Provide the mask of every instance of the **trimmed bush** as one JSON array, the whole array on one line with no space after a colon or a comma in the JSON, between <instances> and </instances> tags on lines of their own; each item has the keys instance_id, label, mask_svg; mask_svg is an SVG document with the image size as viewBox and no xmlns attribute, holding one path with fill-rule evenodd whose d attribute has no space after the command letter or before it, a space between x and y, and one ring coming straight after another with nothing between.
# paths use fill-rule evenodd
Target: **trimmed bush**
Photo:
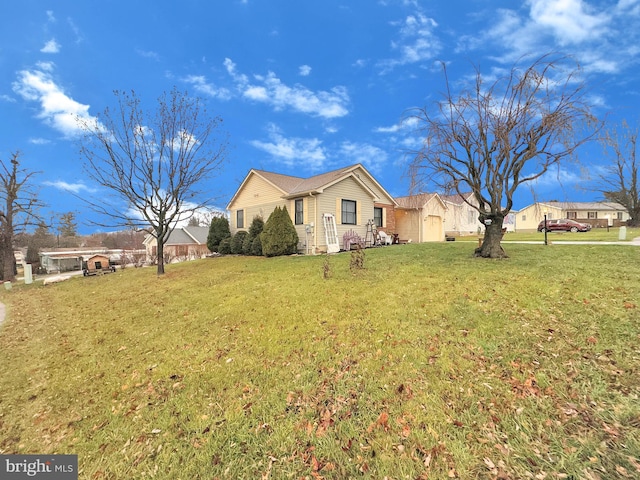
<instances>
[{"instance_id":1,"label":"trimmed bush","mask_svg":"<svg viewBox=\"0 0 640 480\"><path fill-rule=\"evenodd\" d=\"M259 254L255 252L259 251L253 249L254 240L259 237L264 227L264 222L262 218L258 216L253 218L251 226L249 227L248 234L244 241L243 248L243 253L246 255L262 255L262 247L260 242Z\"/></svg>"},{"instance_id":2,"label":"trimmed bush","mask_svg":"<svg viewBox=\"0 0 640 480\"><path fill-rule=\"evenodd\" d=\"M221 240L219 245L217 248L218 253L225 255L227 254L231 254L231 237L227 237Z\"/></svg>"},{"instance_id":3,"label":"trimmed bush","mask_svg":"<svg viewBox=\"0 0 640 480\"><path fill-rule=\"evenodd\" d=\"M263 255L263 251L261 239L260 235L259 235L254 238L252 242L250 251L250 255L258 256L262 256Z\"/></svg>"},{"instance_id":4,"label":"trimmed bush","mask_svg":"<svg viewBox=\"0 0 640 480\"><path fill-rule=\"evenodd\" d=\"M231 237L228 219L225 217L214 217L211 222L207 240L207 246L211 252L215 252L224 253L219 250L219 245L223 239Z\"/></svg>"},{"instance_id":5,"label":"trimmed bush","mask_svg":"<svg viewBox=\"0 0 640 480\"><path fill-rule=\"evenodd\" d=\"M231 241L231 254L243 254L243 247L244 241L248 234L246 231L238 231L233 237Z\"/></svg>"},{"instance_id":6,"label":"trimmed bush","mask_svg":"<svg viewBox=\"0 0 640 480\"><path fill-rule=\"evenodd\" d=\"M282 208L278 207L272 212L264 226L263 232L261 234L261 238L263 254L268 257L284 255L289 255L297 252L298 238L296 230L285 206Z\"/></svg>"}]
</instances>

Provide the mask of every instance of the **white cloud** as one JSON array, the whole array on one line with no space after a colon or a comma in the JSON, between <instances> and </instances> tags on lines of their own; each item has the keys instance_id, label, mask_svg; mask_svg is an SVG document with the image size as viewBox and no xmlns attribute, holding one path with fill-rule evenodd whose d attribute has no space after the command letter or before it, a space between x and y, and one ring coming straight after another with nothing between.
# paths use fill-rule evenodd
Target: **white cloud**
<instances>
[{"instance_id":1,"label":"white cloud","mask_svg":"<svg viewBox=\"0 0 640 480\"><path fill-rule=\"evenodd\" d=\"M142 57L151 59L156 61L160 61L160 56L157 52L144 50L138 48L134 51L136 51L136 53Z\"/></svg>"},{"instance_id":2,"label":"white cloud","mask_svg":"<svg viewBox=\"0 0 640 480\"><path fill-rule=\"evenodd\" d=\"M63 181L44 181L43 184L49 186L65 191L75 193L73 194L78 194L84 191L91 193L96 192L96 189L89 187L82 183L70 183Z\"/></svg>"},{"instance_id":3,"label":"white cloud","mask_svg":"<svg viewBox=\"0 0 640 480\"><path fill-rule=\"evenodd\" d=\"M550 170L530 183L532 188L541 190L557 188L559 186L566 187L572 185L577 185L585 181L585 177L578 171L574 170L570 171L563 168L559 168Z\"/></svg>"},{"instance_id":4,"label":"white cloud","mask_svg":"<svg viewBox=\"0 0 640 480\"><path fill-rule=\"evenodd\" d=\"M53 11L49 10L46 11L48 22L53 23L54 23L57 21L54 15Z\"/></svg>"},{"instance_id":5,"label":"white cloud","mask_svg":"<svg viewBox=\"0 0 640 480\"><path fill-rule=\"evenodd\" d=\"M218 88L213 84L207 82L205 76L190 75L183 79L186 83L191 84L197 92L204 95L222 100L229 100L232 96L231 92L225 88Z\"/></svg>"},{"instance_id":6,"label":"white cloud","mask_svg":"<svg viewBox=\"0 0 640 480\"><path fill-rule=\"evenodd\" d=\"M388 161L388 154L383 150L370 144L354 142L345 142L340 145L339 154L347 163L360 163L364 165L373 173L378 174L382 172Z\"/></svg>"},{"instance_id":7,"label":"white cloud","mask_svg":"<svg viewBox=\"0 0 640 480\"><path fill-rule=\"evenodd\" d=\"M299 84L291 86L284 84L273 72L269 72L265 75L255 75L252 82L245 74L238 73L235 63L227 58L224 62L227 71L235 82L237 88L245 98L270 105L277 110L291 109L298 112L325 118L334 118L346 116L349 112L347 106L350 100L346 87L336 86L327 91L313 91Z\"/></svg>"},{"instance_id":8,"label":"white cloud","mask_svg":"<svg viewBox=\"0 0 640 480\"><path fill-rule=\"evenodd\" d=\"M383 68L383 72L387 72L397 66L425 61L434 58L441 50L442 46L434 31L438 26L436 21L418 12L416 14L407 16L403 22L399 23L399 39L392 42L391 48L399 52L399 57L392 59L383 60L377 64Z\"/></svg>"},{"instance_id":9,"label":"white cloud","mask_svg":"<svg viewBox=\"0 0 640 480\"><path fill-rule=\"evenodd\" d=\"M303 65L299 67L299 74L302 76L306 76L310 75L312 69L310 66L306 65Z\"/></svg>"},{"instance_id":10,"label":"white cloud","mask_svg":"<svg viewBox=\"0 0 640 480\"><path fill-rule=\"evenodd\" d=\"M484 49L489 45L498 47L493 58L504 63L513 63L525 56L539 56L551 51L568 51L579 62L586 72L607 73L619 73L640 51L640 2L636 0L621 0L614 6L583 0L527 0L520 9L501 9L488 13L486 19L489 27L476 36L462 36L457 51Z\"/></svg>"},{"instance_id":11,"label":"white cloud","mask_svg":"<svg viewBox=\"0 0 640 480\"><path fill-rule=\"evenodd\" d=\"M77 122L77 118L92 119L89 113L89 105L82 104L69 97L60 86L56 84L50 72L52 63L44 63L35 69L18 71L18 79L13 84L13 90L26 100L40 103L40 111L37 116L48 125L62 133L66 137L74 137L82 132Z\"/></svg>"},{"instance_id":12,"label":"white cloud","mask_svg":"<svg viewBox=\"0 0 640 480\"><path fill-rule=\"evenodd\" d=\"M43 53L58 53L60 50L60 46L55 39L50 39L44 46L40 51Z\"/></svg>"},{"instance_id":13,"label":"white cloud","mask_svg":"<svg viewBox=\"0 0 640 480\"><path fill-rule=\"evenodd\" d=\"M414 116L408 116L398 123L387 127L378 127L374 129L374 132L379 133L395 133L400 131L409 130L414 130L420 121Z\"/></svg>"},{"instance_id":14,"label":"white cloud","mask_svg":"<svg viewBox=\"0 0 640 480\"><path fill-rule=\"evenodd\" d=\"M318 170L322 169L326 158L325 151L321 145L322 141L316 138L307 139L294 137L288 138L284 137L278 128L273 125L269 125L269 142L255 140L250 142L251 145L270 154L282 163L288 166L302 165L313 170Z\"/></svg>"},{"instance_id":15,"label":"white cloud","mask_svg":"<svg viewBox=\"0 0 640 480\"><path fill-rule=\"evenodd\" d=\"M47 139L41 138L30 138L29 141L29 143L36 145L43 145L51 143L51 141Z\"/></svg>"},{"instance_id":16,"label":"white cloud","mask_svg":"<svg viewBox=\"0 0 640 480\"><path fill-rule=\"evenodd\" d=\"M592 41L602 36L610 19L608 15L602 12L597 12L582 0L529 0L531 18L534 23L542 27L550 29L560 45L579 44L587 40Z\"/></svg>"}]
</instances>

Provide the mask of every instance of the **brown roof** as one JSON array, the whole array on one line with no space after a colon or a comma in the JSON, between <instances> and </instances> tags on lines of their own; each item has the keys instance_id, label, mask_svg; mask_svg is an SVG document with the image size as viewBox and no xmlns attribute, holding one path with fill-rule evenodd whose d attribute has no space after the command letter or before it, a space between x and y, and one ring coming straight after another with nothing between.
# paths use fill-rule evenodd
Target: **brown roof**
<instances>
[{"instance_id":1,"label":"brown roof","mask_svg":"<svg viewBox=\"0 0 640 480\"><path fill-rule=\"evenodd\" d=\"M402 197L399 197L395 199L399 206L405 208L421 208L433 198L437 194L431 193L423 193L421 194Z\"/></svg>"},{"instance_id":2,"label":"brown roof","mask_svg":"<svg viewBox=\"0 0 640 480\"><path fill-rule=\"evenodd\" d=\"M254 171L280 189L287 193L291 191L299 184L305 180L303 178L285 175L266 171L258 170Z\"/></svg>"},{"instance_id":3,"label":"brown roof","mask_svg":"<svg viewBox=\"0 0 640 480\"><path fill-rule=\"evenodd\" d=\"M458 194L459 193L448 195L441 195L441 199L446 202L452 203L457 205L461 205L465 203L465 199L468 199L472 194L472 192L466 192L468 193Z\"/></svg>"},{"instance_id":4,"label":"brown roof","mask_svg":"<svg viewBox=\"0 0 640 480\"><path fill-rule=\"evenodd\" d=\"M288 195L297 194L308 192L321 188L339 179L347 173L360 165L357 164L346 167L307 178L296 177L259 170L254 171L269 181L282 190Z\"/></svg>"}]
</instances>

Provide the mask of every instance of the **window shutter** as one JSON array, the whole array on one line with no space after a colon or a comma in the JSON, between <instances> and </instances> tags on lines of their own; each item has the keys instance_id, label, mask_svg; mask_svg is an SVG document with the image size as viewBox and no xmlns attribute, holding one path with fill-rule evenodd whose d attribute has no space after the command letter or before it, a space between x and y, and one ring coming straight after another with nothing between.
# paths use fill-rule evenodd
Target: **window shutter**
<instances>
[{"instance_id":1,"label":"window shutter","mask_svg":"<svg viewBox=\"0 0 640 480\"><path fill-rule=\"evenodd\" d=\"M383 207L382 208L382 226L383 228L386 227L387 223L386 219L387 213L387 209Z\"/></svg>"},{"instance_id":2,"label":"window shutter","mask_svg":"<svg viewBox=\"0 0 640 480\"><path fill-rule=\"evenodd\" d=\"M309 224L308 217L309 199L305 197L304 199L303 197L303 223L305 224Z\"/></svg>"},{"instance_id":3,"label":"window shutter","mask_svg":"<svg viewBox=\"0 0 640 480\"><path fill-rule=\"evenodd\" d=\"M338 225L342 223L342 215L341 217L342 211L342 199L338 198L336 198L336 224Z\"/></svg>"},{"instance_id":4,"label":"window shutter","mask_svg":"<svg viewBox=\"0 0 640 480\"><path fill-rule=\"evenodd\" d=\"M361 202L356 201L356 225L362 225L362 220L361 216L362 212L361 213L362 208L361 206Z\"/></svg>"}]
</instances>

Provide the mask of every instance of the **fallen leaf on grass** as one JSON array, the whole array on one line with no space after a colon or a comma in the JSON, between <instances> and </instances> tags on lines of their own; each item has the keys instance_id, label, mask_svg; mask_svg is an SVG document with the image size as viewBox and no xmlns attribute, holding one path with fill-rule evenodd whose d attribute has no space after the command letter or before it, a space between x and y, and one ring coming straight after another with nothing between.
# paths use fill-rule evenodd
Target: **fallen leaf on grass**
<instances>
[{"instance_id":1,"label":"fallen leaf on grass","mask_svg":"<svg viewBox=\"0 0 640 480\"><path fill-rule=\"evenodd\" d=\"M636 470L636 471L640 472L640 462L636 459L633 457L629 456L628 459L628 460L633 466Z\"/></svg>"},{"instance_id":2,"label":"fallen leaf on grass","mask_svg":"<svg viewBox=\"0 0 640 480\"><path fill-rule=\"evenodd\" d=\"M624 302L624 308L627 309L635 309L637 307L636 304L629 302Z\"/></svg>"},{"instance_id":3,"label":"fallen leaf on grass","mask_svg":"<svg viewBox=\"0 0 640 480\"><path fill-rule=\"evenodd\" d=\"M630 476L626 468L623 467L619 465L617 465L616 468L616 472L626 478L630 478Z\"/></svg>"},{"instance_id":4,"label":"fallen leaf on grass","mask_svg":"<svg viewBox=\"0 0 640 480\"><path fill-rule=\"evenodd\" d=\"M379 416L377 420L368 427L367 432L370 433L378 426L383 427L384 431L388 431L388 424L389 416L387 412L383 411Z\"/></svg>"},{"instance_id":5,"label":"fallen leaf on grass","mask_svg":"<svg viewBox=\"0 0 640 480\"><path fill-rule=\"evenodd\" d=\"M483 460L486 466L491 472L493 475L497 474L497 469L494 463L489 458L485 457Z\"/></svg>"}]
</instances>

